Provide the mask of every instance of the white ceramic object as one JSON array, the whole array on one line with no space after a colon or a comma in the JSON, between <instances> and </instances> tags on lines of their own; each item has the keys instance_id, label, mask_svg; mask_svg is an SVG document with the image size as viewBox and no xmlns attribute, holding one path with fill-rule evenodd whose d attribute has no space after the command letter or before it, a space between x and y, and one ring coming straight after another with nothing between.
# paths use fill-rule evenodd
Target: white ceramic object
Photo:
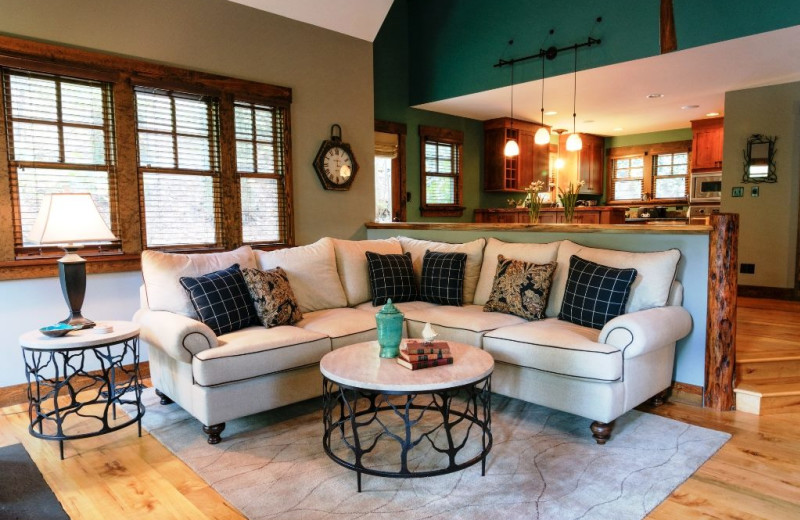
<instances>
[{"instance_id":1,"label":"white ceramic object","mask_svg":"<svg viewBox=\"0 0 800 520\"><path fill-rule=\"evenodd\" d=\"M424 342L429 343L433 341L438 335L438 334L433 328L429 322L425 324L425 325L421 333Z\"/></svg>"}]
</instances>

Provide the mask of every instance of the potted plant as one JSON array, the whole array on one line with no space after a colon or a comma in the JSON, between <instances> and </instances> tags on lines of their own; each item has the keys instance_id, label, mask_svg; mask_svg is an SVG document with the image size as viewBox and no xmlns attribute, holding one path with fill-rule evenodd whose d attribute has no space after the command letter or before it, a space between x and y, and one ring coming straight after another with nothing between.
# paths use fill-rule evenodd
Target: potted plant
<instances>
[{"instance_id":1,"label":"potted plant","mask_svg":"<svg viewBox=\"0 0 800 520\"><path fill-rule=\"evenodd\" d=\"M544 187L544 182L540 180L534 181L526 188L527 198L530 201L528 206L530 223L535 224L539 222L540 210L542 206L542 200L539 195Z\"/></svg>"},{"instance_id":2,"label":"potted plant","mask_svg":"<svg viewBox=\"0 0 800 520\"><path fill-rule=\"evenodd\" d=\"M565 223L572 223L579 190L585 183L585 181L581 181L575 186L571 181L566 191L559 188L559 199L564 209L565 219Z\"/></svg>"}]
</instances>

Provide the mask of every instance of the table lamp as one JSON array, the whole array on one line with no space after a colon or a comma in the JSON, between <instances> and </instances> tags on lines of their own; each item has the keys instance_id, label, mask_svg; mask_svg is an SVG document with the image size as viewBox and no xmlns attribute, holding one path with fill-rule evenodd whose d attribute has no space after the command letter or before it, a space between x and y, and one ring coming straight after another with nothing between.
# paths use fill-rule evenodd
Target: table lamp
<instances>
[{"instance_id":1,"label":"table lamp","mask_svg":"<svg viewBox=\"0 0 800 520\"><path fill-rule=\"evenodd\" d=\"M39 244L59 244L67 253L58 260L59 276L63 295L70 310L70 316L61 322L84 328L92 328L96 323L82 316L81 312L86 286L86 272L85 259L76 254L80 243L111 241L116 239L103 220L90 193L60 193L46 195L43 200L36 220L29 234L29 241Z\"/></svg>"}]
</instances>

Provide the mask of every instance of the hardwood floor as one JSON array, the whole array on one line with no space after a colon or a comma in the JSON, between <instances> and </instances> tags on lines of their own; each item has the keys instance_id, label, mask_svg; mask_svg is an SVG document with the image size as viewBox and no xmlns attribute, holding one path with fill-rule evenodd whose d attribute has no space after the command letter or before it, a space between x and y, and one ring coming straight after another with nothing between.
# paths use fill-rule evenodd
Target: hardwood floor
<instances>
[{"instance_id":1,"label":"hardwood floor","mask_svg":"<svg viewBox=\"0 0 800 520\"><path fill-rule=\"evenodd\" d=\"M114 518L119 519L239 519L244 518L183 463L146 432L139 439L135 425L101 437L66 442L65 448L66 461L59 460L58 444L33 438L27 432L27 406L15 405L0 410L0 446L22 442L72 519ZM761 416L735 412L717 412L685 404L669 402L658 408L641 407L646 411L685 422L732 433L732 439L649 515L650 519L665 520L710 518L787 520L800 518L800 412ZM797 337L778 331L777 338L771 332L775 323L800 324L800 303L763 301L744 301L742 308L755 308L761 312L739 312L739 332L747 335L739 344L745 352L772 349L776 342L782 350L798 349ZM743 320L758 322L758 326L742 326Z\"/></svg>"}]
</instances>

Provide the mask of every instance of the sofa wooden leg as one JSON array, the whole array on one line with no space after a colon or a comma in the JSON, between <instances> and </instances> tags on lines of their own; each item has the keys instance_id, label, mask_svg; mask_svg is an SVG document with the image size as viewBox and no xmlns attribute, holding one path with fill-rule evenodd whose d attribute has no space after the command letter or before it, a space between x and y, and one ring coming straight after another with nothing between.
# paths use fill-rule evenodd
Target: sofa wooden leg
<instances>
[{"instance_id":1,"label":"sofa wooden leg","mask_svg":"<svg viewBox=\"0 0 800 520\"><path fill-rule=\"evenodd\" d=\"M597 444L604 445L611 435L614 425L614 420L609 423L605 423L597 421L594 421L590 426L593 436L597 443Z\"/></svg>"},{"instance_id":2,"label":"sofa wooden leg","mask_svg":"<svg viewBox=\"0 0 800 520\"><path fill-rule=\"evenodd\" d=\"M216 444L222 441L220 435L225 428L225 423L220 423L212 425L209 426L203 425L203 430L208 436L208 444Z\"/></svg>"},{"instance_id":3,"label":"sofa wooden leg","mask_svg":"<svg viewBox=\"0 0 800 520\"><path fill-rule=\"evenodd\" d=\"M669 389L665 389L652 397L648 403L653 407L658 407L664 404L667 400L669 396Z\"/></svg>"},{"instance_id":4,"label":"sofa wooden leg","mask_svg":"<svg viewBox=\"0 0 800 520\"><path fill-rule=\"evenodd\" d=\"M160 404L163 405L168 405L173 403L173 400L168 396L159 390L155 388L155 392L158 397L160 397Z\"/></svg>"}]
</instances>

